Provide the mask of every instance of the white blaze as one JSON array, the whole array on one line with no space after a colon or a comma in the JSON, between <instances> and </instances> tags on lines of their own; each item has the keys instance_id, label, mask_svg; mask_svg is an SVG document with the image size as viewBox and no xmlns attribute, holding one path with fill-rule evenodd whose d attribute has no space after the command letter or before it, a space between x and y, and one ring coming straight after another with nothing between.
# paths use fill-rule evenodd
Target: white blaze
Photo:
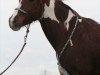
<instances>
[{"instance_id":1,"label":"white blaze","mask_svg":"<svg viewBox=\"0 0 100 75\"><path fill-rule=\"evenodd\" d=\"M14 19L18 13L18 10L15 10L10 20L10 25L13 26L12 21L13 23ZM20 0L20 3L18 7L16 8L20 8L22 4L21 5L22 0Z\"/></svg>"}]
</instances>

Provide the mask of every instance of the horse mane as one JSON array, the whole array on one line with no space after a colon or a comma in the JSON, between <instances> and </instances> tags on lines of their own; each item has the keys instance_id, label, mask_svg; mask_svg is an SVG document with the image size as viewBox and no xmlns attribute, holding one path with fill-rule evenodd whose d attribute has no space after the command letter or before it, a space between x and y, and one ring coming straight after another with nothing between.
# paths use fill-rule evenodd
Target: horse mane
<instances>
[{"instance_id":1,"label":"horse mane","mask_svg":"<svg viewBox=\"0 0 100 75\"><path fill-rule=\"evenodd\" d=\"M60 1L60 5L63 5L66 9L70 9L75 15L80 16L79 14L68 5L67 5L61 1L64 1L62 0L58 0L56 1Z\"/></svg>"}]
</instances>

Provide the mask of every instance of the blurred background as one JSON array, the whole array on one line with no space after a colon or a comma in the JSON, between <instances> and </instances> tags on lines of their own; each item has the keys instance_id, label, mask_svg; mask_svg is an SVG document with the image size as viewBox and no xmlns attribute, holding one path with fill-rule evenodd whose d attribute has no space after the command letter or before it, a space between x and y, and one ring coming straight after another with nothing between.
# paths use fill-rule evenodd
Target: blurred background
<instances>
[{"instance_id":1,"label":"blurred background","mask_svg":"<svg viewBox=\"0 0 100 75\"><path fill-rule=\"evenodd\" d=\"M27 45L24 50L20 57L14 64L4 75L59 75L59 73L57 65L56 57L55 52L51 45L49 43L44 34L42 30L39 22L37 21L31 24L30 32L28 38ZM9 28L9 24L8 22L10 17L14 11L14 9L18 6L19 2L19 0L0 0L0 72L2 72L12 61L18 53L19 52L21 47L23 44L24 40L23 38L25 34L26 29L24 28L17 32L13 31ZM94 19L95 20L100 23L100 0L91 0L64 0L64 4L65 3L71 7L76 11L82 16Z\"/></svg>"}]
</instances>

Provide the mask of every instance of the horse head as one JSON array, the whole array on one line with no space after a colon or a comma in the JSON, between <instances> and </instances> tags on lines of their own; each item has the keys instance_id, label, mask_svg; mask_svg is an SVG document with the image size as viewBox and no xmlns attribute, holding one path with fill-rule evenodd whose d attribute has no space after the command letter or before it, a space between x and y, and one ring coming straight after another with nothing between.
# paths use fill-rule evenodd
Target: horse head
<instances>
[{"instance_id":1,"label":"horse head","mask_svg":"<svg viewBox=\"0 0 100 75\"><path fill-rule=\"evenodd\" d=\"M38 20L42 17L44 9L44 4L48 2L48 0L19 0L19 5L15 10L13 14L10 18L9 21L10 28L15 31L17 31L22 27L28 24L33 22L34 21Z\"/></svg>"}]
</instances>

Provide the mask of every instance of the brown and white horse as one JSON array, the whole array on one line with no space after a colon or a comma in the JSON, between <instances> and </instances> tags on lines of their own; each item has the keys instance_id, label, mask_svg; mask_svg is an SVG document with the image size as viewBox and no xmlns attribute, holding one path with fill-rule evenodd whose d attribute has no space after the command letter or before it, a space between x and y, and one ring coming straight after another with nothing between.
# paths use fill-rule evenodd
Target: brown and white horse
<instances>
[{"instance_id":1,"label":"brown and white horse","mask_svg":"<svg viewBox=\"0 0 100 75\"><path fill-rule=\"evenodd\" d=\"M71 75L100 75L100 24L99 24L91 19L82 17L71 8L63 3L62 0L19 0L19 5L15 10L14 14L10 17L9 24L10 22L10 27L15 31L17 31L22 27L33 22L34 21L39 20L39 21L46 36L51 44L55 50L57 55L58 61L60 63L59 67L60 73L60 75L65 75L66 70L68 74ZM67 41L67 45L66 43Z\"/></svg>"}]
</instances>

